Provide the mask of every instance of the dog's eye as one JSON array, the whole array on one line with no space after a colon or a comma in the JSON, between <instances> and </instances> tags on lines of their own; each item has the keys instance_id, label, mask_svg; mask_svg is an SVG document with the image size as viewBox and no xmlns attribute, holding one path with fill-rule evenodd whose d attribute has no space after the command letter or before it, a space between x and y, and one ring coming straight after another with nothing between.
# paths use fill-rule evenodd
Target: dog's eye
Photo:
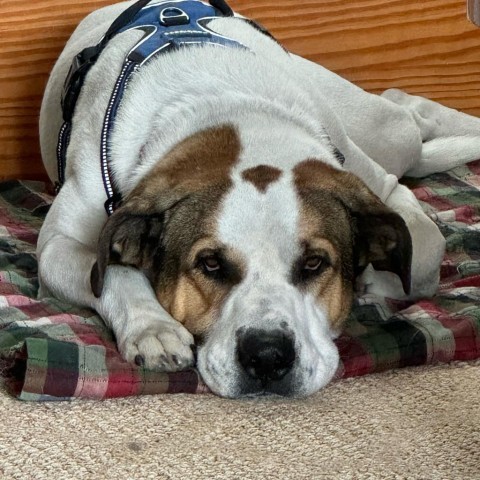
<instances>
[{"instance_id":1,"label":"dog's eye","mask_svg":"<svg viewBox=\"0 0 480 480\"><path fill-rule=\"evenodd\" d=\"M233 285L239 282L241 278L241 270L233 263L229 262L221 252L216 252L209 249L202 252L198 255L195 268L205 276L219 284L226 284Z\"/></svg>"},{"instance_id":2,"label":"dog's eye","mask_svg":"<svg viewBox=\"0 0 480 480\"><path fill-rule=\"evenodd\" d=\"M219 259L215 256L213 255L202 258L202 261L201 259L204 268L206 272L215 272L219 270L220 270L220 264Z\"/></svg>"},{"instance_id":3,"label":"dog's eye","mask_svg":"<svg viewBox=\"0 0 480 480\"><path fill-rule=\"evenodd\" d=\"M291 280L293 284L300 284L312 281L312 282L322 277L322 275L332 267L332 263L329 254L322 249L320 252L316 251L307 251L300 257L297 260L294 264L291 273Z\"/></svg>"},{"instance_id":4,"label":"dog's eye","mask_svg":"<svg viewBox=\"0 0 480 480\"><path fill-rule=\"evenodd\" d=\"M307 258L304 263L303 269L309 272L314 272L319 270L322 266L324 262L324 260L321 256L317 255L315 255Z\"/></svg>"}]
</instances>

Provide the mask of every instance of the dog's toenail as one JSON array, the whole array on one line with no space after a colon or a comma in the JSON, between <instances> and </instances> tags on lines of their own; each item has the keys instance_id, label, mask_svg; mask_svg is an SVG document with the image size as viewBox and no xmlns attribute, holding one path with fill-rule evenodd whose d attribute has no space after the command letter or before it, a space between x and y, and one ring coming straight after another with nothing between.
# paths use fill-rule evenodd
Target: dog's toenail
<instances>
[{"instance_id":1,"label":"dog's toenail","mask_svg":"<svg viewBox=\"0 0 480 480\"><path fill-rule=\"evenodd\" d=\"M177 355L172 355L172 360L177 366L181 366L181 362L182 363L180 359L179 359Z\"/></svg>"},{"instance_id":2,"label":"dog's toenail","mask_svg":"<svg viewBox=\"0 0 480 480\"><path fill-rule=\"evenodd\" d=\"M143 356L139 354L137 354L134 360L136 365L140 366L144 366L145 362L145 360Z\"/></svg>"}]
</instances>

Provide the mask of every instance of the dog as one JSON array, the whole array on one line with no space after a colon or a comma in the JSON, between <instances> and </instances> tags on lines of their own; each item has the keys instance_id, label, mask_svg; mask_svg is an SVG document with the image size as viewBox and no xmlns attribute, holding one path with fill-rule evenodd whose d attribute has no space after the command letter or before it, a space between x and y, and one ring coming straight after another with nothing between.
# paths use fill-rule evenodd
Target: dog
<instances>
[{"instance_id":1,"label":"dog","mask_svg":"<svg viewBox=\"0 0 480 480\"><path fill-rule=\"evenodd\" d=\"M334 376L339 360L335 342L349 313L356 292L411 299L434 295L446 242L435 224L422 210L415 196L397 180L405 175L422 176L480 158L480 120L397 89L373 96L319 65L288 52L258 24L232 12L223 1L173 0L119 3L93 12L79 24L54 67L45 90L40 119L41 153L51 180L62 184L40 232L38 247L40 296L50 295L97 311L114 332L120 353L128 361L168 373L196 366L207 385L218 395L234 398L259 395L308 396L325 386ZM144 52L157 34L167 41Z\"/></svg>"}]
</instances>

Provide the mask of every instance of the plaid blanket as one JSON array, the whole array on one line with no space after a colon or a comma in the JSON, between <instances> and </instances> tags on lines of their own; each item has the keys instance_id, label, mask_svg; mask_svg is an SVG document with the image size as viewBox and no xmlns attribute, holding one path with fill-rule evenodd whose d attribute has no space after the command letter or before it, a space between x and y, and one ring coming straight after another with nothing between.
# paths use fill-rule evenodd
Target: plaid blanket
<instances>
[{"instance_id":1,"label":"plaid blanket","mask_svg":"<svg viewBox=\"0 0 480 480\"><path fill-rule=\"evenodd\" d=\"M118 353L112 333L93 311L72 306L53 298L36 300L38 286L35 247L38 232L52 199L46 192L43 183L13 181L0 184L0 371L10 391L23 400L59 400L79 397L96 399L142 394L186 392L197 393L208 391L195 371L167 374L147 370L125 362ZM344 332L337 342L341 357L337 378L352 377L399 367L480 358L480 161L420 180L406 181L427 212L436 221L447 240L447 252L442 265L442 284L437 297L412 303L365 295L357 301Z\"/></svg>"}]
</instances>

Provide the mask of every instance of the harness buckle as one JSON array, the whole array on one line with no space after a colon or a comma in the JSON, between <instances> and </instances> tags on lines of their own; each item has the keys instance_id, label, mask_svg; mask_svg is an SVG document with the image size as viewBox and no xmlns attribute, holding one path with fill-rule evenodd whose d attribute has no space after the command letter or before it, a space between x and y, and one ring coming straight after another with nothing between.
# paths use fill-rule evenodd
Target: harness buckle
<instances>
[{"instance_id":1,"label":"harness buckle","mask_svg":"<svg viewBox=\"0 0 480 480\"><path fill-rule=\"evenodd\" d=\"M83 50L74 57L65 81L61 101L63 116L64 121L69 122L71 121L77 100L86 75L91 67L94 63L94 57L90 56L86 59L85 59Z\"/></svg>"},{"instance_id":2,"label":"harness buckle","mask_svg":"<svg viewBox=\"0 0 480 480\"><path fill-rule=\"evenodd\" d=\"M167 27L171 26L184 25L189 24L190 19L187 13L181 9L177 7L168 7L161 10L159 18L161 24Z\"/></svg>"}]
</instances>

